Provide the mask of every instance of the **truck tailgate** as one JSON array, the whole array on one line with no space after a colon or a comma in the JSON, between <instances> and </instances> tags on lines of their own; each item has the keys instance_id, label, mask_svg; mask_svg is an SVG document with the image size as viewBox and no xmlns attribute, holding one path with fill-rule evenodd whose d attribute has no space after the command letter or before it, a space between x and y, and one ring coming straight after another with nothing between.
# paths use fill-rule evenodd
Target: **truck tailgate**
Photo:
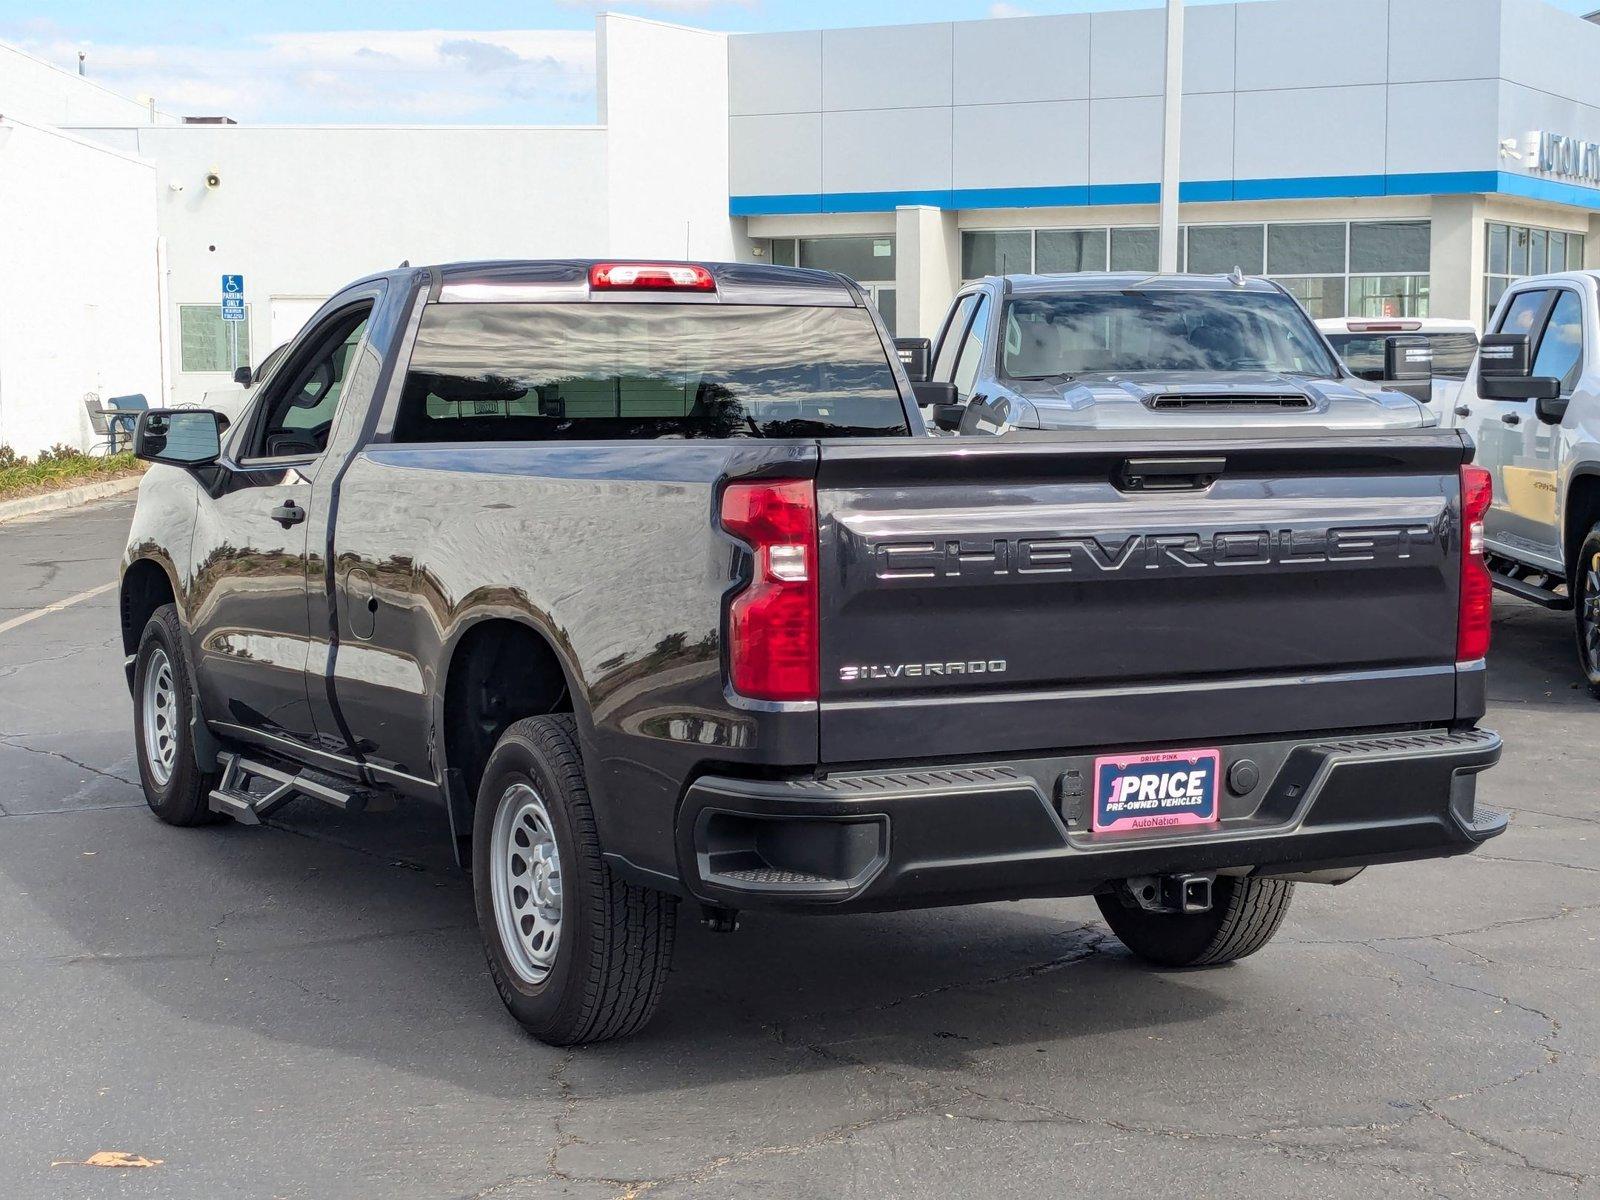
<instances>
[{"instance_id":1,"label":"truck tailgate","mask_svg":"<svg viewBox=\"0 0 1600 1200\"><path fill-rule=\"evenodd\" d=\"M1155 746L1270 734L1448 721L1456 716L1455 656L1459 578L1459 469L1471 448L1454 430L1422 430L1400 434L1238 439L1213 434L1137 440L1111 435L1014 435L1001 439L822 442L817 480L821 574L821 754L830 763L1084 747Z\"/></svg>"}]
</instances>

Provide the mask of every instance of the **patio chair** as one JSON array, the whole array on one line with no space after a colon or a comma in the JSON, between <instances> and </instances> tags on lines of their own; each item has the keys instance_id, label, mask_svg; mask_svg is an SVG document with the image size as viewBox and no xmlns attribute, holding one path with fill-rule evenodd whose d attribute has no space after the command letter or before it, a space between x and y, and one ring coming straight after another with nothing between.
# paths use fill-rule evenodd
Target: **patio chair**
<instances>
[{"instance_id":1,"label":"patio chair","mask_svg":"<svg viewBox=\"0 0 1600 1200\"><path fill-rule=\"evenodd\" d=\"M108 456L115 452L118 432L111 423L115 417L115 411L104 406L96 393L86 393L83 399L93 434L97 440L88 450L89 455Z\"/></svg>"},{"instance_id":2,"label":"patio chair","mask_svg":"<svg viewBox=\"0 0 1600 1200\"><path fill-rule=\"evenodd\" d=\"M111 397L107 402L110 409L126 415L111 418L110 424L115 436L120 435L121 449L131 446L139 413L148 410L149 404L143 393Z\"/></svg>"}]
</instances>

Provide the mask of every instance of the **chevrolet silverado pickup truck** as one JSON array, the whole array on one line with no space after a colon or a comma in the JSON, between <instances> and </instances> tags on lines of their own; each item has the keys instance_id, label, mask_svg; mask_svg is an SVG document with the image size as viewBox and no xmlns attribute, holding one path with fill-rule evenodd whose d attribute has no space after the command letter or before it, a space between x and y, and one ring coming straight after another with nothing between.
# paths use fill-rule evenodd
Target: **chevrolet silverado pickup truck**
<instances>
[{"instance_id":1,"label":"chevrolet silverado pickup truck","mask_svg":"<svg viewBox=\"0 0 1600 1200\"><path fill-rule=\"evenodd\" d=\"M1600 271L1571 271L1519 279L1501 296L1476 359L1448 420L1476 440L1480 460L1491 476L1496 495L1484 521L1487 558L1495 586L1548 608L1574 612L1578 665L1592 693L1600 698Z\"/></svg>"},{"instance_id":2,"label":"chevrolet silverado pickup truck","mask_svg":"<svg viewBox=\"0 0 1600 1200\"><path fill-rule=\"evenodd\" d=\"M152 410L135 433L147 461L121 578L120 605L141 782L154 814L170 824L258 823L297 798L358 810L398 794L434 803L472 883L490 976L514 1018L548 1043L575 1044L638 1030L662 994L680 900L722 929L743 909L825 914L1088 894L1133 953L1175 967L1227 962L1259 950L1279 927L1296 881L1341 883L1368 865L1461 854L1503 830L1505 817L1475 803L1475 776L1498 759L1500 739L1475 725L1483 711L1490 589L1477 534L1489 495L1463 435L1435 428L1316 435L1189 428L955 439L928 435L888 334L858 286L835 274L760 265L557 261L465 264L396 271L359 281L329 300L256 387L248 409L227 427L209 410Z\"/></svg>"},{"instance_id":3,"label":"chevrolet silverado pickup truck","mask_svg":"<svg viewBox=\"0 0 1600 1200\"><path fill-rule=\"evenodd\" d=\"M934 426L967 434L1003 432L1014 429L1151 431L1181 427L1311 434L1319 430L1406 429L1439 424L1426 402L1432 355L1426 337L1398 336L1385 340L1384 353L1396 390L1375 389L1351 373L1298 302L1278 284L1265 279L1229 276L1086 273L985 277L958 291L935 342L901 338L897 344L915 379L925 379L945 390L924 392Z\"/></svg>"}]
</instances>

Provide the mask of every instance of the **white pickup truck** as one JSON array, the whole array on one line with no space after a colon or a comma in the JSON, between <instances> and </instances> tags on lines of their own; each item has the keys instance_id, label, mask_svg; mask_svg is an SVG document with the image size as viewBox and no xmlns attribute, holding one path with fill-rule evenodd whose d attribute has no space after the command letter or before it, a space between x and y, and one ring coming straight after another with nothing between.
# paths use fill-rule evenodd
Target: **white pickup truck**
<instances>
[{"instance_id":1,"label":"white pickup truck","mask_svg":"<svg viewBox=\"0 0 1600 1200\"><path fill-rule=\"evenodd\" d=\"M1600 698L1600 272L1578 271L1522 278L1506 291L1489 323L1477 359L1445 421L1469 432L1477 444L1476 461L1492 474L1494 500L1486 518L1484 537L1496 586L1550 608L1574 611L1580 664L1592 691Z\"/></svg>"}]
</instances>

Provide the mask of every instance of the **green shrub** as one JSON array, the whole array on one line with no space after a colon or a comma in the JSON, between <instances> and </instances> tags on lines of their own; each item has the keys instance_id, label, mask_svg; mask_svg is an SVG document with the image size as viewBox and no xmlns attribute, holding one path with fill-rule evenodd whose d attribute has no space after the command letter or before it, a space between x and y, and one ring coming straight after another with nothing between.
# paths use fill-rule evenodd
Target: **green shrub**
<instances>
[{"instance_id":1,"label":"green shrub","mask_svg":"<svg viewBox=\"0 0 1600 1200\"><path fill-rule=\"evenodd\" d=\"M0 499L56 489L142 471L144 465L129 452L103 457L92 457L69 447L58 445L41 452L33 462L6 447L0 449Z\"/></svg>"}]
</instances>

